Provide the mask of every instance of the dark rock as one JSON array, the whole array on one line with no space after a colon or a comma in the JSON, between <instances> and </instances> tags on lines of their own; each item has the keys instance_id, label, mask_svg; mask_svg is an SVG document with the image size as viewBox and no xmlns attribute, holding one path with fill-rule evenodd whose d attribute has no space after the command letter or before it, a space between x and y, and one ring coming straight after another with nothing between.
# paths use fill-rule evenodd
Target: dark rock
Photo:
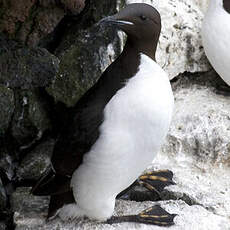
<instances>
[{"instance_id":1,"label":"dark rock","mask_svg":"<svg viewBox=\"0 0 230 230\"><path fill-rule=\"evenodd\" d=\"M17 140L18 144L22 145L21 149L27 148L29 144L30 145L41 138L43 133L50 128L50 121L47 113L46 106L46 102L41 98L38 89L27 91L29 90L15 90L15 111L12 122L12 127L11 129L13 137Z\"/></svg>"},{"instance_id":2,"label":"dark rock","mask_svg":"<svg viewBox=\"0 0 230 230\"><path fill-rule=\"evenodd\" d=\"M40 40L53 31L60 21L66 14L66 9L71 10L72 13L79 13L84 6L82 1L72 1L72 4L60 4L60 1L46 1L42 0L38 1L34 0L10 0L1 2L0 21L0 32L6 33L9 37L17 40L24 44L32 46L36 46Z\"/></svg>"},{"instance_id":3,"label":"dark rock","mask_svg":"<svg viewBox=\"0 0 230 230\"><path fill-rule=\"evenodd\" d=\"M77 15L84 9L85 5L85 0L61 0L57 1L53 0L46 1L46 0L10 0L6 1L1 1L0 18L0 31L6 34L11 38L13 38L22 43L31 46L35 46L46 36L53 31L66 14Z\"/></svg>"},{"instance_id":4,"label":"dark rock","mask_svg":"<svg viewBox=\"0 0 230 230\"><path fill-rule=\"evenodd\" d=\"M51 139L39 145L26 156L22 161L16 173L19 180L38 180L41 175L48 167L50 164L50 157L51 157L54 145L54 140Z\"/></svg>"},{"instance_id":5,"label":"dark rock","mask_svg":"<svg viewBox=\"0 0 230 230\"><path fill-rule=\"evenodd\" d=\"M77 15L78 14L84 9L85 5L85 0L60 0L60 1L63 5L67 11L69 11L73 14Z\"/></svg>"},{"instance_id":6,"label":"dark rock","mask_svg":"<svg viewBox=\"0 0 230 230\"><path fill-rule=\"evenodd\" d=\"M61 101L69 107L73 106L78 100L97 80L105 69L116 57L120 50L120 44L115 30L110 29L101 31L99 27L93 27L83 31L78 31L78 34L74 33L61 45L57 51L57 54L60 60L60 69L53 84L49 87L47 87L47 92L54 97L56 101Z\"/></svg>"},{"instance_id":7,"label":"dark rock","mask_svg":"<svg viewBox=\"0 0 230 230\"><path fill-rule=\"evenodd\" d=\"M8 1L1 1L1 8L0 17L1 21L0 26L0 31L2 31L9 34L9 35L13 36L18 28L18 24L23 22L29 17L31 9L35 3L37 1L35 0L10 0Z\"/></svg>"},{"instance_id":8,"label":"dark rock","mask_svg":"<svg viewBox=\"0 0 230 230\"><path fill-rule=\"evenodd\" d=\"M97 22L103 17L107 15L111 15L115 13L117 8L117 2L112 0L104 0L100 1L85 1L86 9L80 18L69 18L69 20L63 21L63 25L58 28L60 40L56 40L56 46L51 49L60 60L60 68L53 85L47 88L47 92L54 97L55 100L62 102L69 107L73 106L78 100L97 80L108 65L117 57L121 50L120 40L117 35L117 32L111 28L100 28L94 25Z\"/></svg>"},{"instance_id":9,"label":"dark rock","mask_svg":"<svg viewBox=\"0 0 230 230\"><path fill-rule=\"evenodd\" d=\"M6 206L7 202L7 198L5 190L3 185L2 182L1 177L0 179L0 211L4 210Z\"/></svg>"},{"instance_id":10,"label":"dark rock","mask_svg":"<svg viewBox=\"0 0 230 230\"><path fill-rule=\"evenodd\" d=\"M54 77L58 70L58 66L59 62L57 58L49 53L47 50L40 48L19 48L14 50L15 46L13 49L0 49L0 83L10 88L15 88L30 89L36 87L43 87L49 85L53 81ZM1 42L4 40L0 38L0 46L5 44L7 41Z\"/></svg>"},{"instance_id":11,"label":"dark rock","mask_svg":"<svg viewBox=\"0 0 230 230\"><path fill-rule=\"evenodd\" d=\"M18 34L19 40L24 41L26 41L26 44L30 46L35 46L44 38L53 31L58 24L62 19L64 17L65 13L64 9L58 8L60 7L54 6L56 7L50 7L46 8L40 7L36 9L36 13L34 16L34 21L28 20L30 21L25 22L22 27ZM30 32L27 30L32 29L31 33L27 33ZM33 27L34 23L36 26Z\"/></svg>"},{"instance_id":12,"label":"dark rock","mask_svg":"<svg viewBox=\"0 0 230 230\"><path fill-rule=\"evenodd\" d=\"M0 222L0 230L6 230L7 228L6 229L6 224L4 222Z\"/></svg>"},{"instance_id":13,"label":"dark rock","mask_svg":"<svg viewBox=\"0 0 230 230\"><path fill-rule=\"evenodd\" d=\"M0 177L5 178L6 178L10 181L11 181L14 175L14 170L15 166L14 166L12 157L10 155L4 145L0 142Z\"/></svg>"},{"instance_id":14,"label":"dark rock","mask_svg":"<svg viewBox=\"0 0 230 230\"><path fill-rule=\"evenodd\" d=\"M37 219L39 215L41 215L45 216L48 210L48 207L49 197L41 196L43 197L36 196L32 196L34 195L30 194L30 189L32 188L26 187L18 187L15 192L11 195L10 201L12 209L12 211L17 212L22 214L22 211L25 218L28 215L32 217L37 217Z\"/></svg>"},{"instance_id":15,"label":"dark rock","mask_svg":"<svg viewBox=\"0 0 230 230\"><path fill-rule=\"evenodd\" d=\"M8 128L14 109L14 96L13 91L8 88L4 86L0 85L0 123L0 137L2 137L5 133Z\"/></svg>"},{"instance_id":16,"label":"dark rock","mask_svg":"<svg viewBox=\"0 0 230 230\"><path fill-rule=\"evenodd\" d=\"M93 24L99 21L101 18L106 16L115 14L117 12L117 8L120 7L125 4L125 0L116 1L112 0L102 0L100 1L90 1L90 3L89 8L84 17L85 23L89 25L89 23L93 23ZM92 27L92 24L91 25Z\"/></svg>"}]
</instances>

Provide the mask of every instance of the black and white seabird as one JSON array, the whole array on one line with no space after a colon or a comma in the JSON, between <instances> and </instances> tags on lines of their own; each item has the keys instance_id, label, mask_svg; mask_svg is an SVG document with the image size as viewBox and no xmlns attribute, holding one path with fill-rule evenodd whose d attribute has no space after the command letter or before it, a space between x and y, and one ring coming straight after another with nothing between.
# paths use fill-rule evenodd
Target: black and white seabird
<instances>
[{"instance_id":1,"label":"black and white seabird","mask_svg":"<svg viewBox=\"0 0 230 230\"><path fill-rule=\"evenodd\" d=\"M148 4L138 3L129 5L117 14L103 19L100 23L107 25L114 25L127 34L127 40L122 53L104 72L96 84L85 93L75 106L73 115L56 143L51 161L52 167L38 182L31 191L35 195L51 195L48 217L58 214L63 220L67 220L85 216L89 218L104 221L108 220L113 214L116 196L128 187L136 180L152 161L158 151L167 134L172 116L174 100L168 76L156 62L155 53L161 29L161 19L157 10ZM157 205L138 216L130 216L122 221L133 221L163 225L169 225L173 224L174 215L169 214ZM147 174L145 178L150 179Z\"/></svg>"},{"instance_id":2,"label":"black and white seabird","mask_svg":"<svg viewBox=\"0 0 230 230\"><path fill-rule=\"evenodd\" d=\"M204 49L208 59L213 67L222 79L230 86L230 0L210 0L209 6L204 18L202 28L202 38Z\"/></svg>"}]
</instances>

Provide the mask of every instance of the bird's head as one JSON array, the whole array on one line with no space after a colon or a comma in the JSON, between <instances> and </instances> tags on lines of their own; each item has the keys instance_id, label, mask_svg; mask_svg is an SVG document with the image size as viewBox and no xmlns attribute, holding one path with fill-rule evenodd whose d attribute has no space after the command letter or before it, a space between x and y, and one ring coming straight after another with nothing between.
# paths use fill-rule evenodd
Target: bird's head
<instances>
[{"instance_id":1,"label":"bird's head","mask_svg":"<svg viewBox=\"0 0 230 230\"><path fill-rule=\"evenodd\" d=\"M160 34L161 28L161 20L160 15L157 10L153 7L147 4L141 3L133 3L135 4L130 4L126 6L126 7L116 14L105 18L100 21L101 24L110 24L114 25L124 32L130 37L135 40L144 40L145 42L158 40Z\"/></svg>"}]
</instances>

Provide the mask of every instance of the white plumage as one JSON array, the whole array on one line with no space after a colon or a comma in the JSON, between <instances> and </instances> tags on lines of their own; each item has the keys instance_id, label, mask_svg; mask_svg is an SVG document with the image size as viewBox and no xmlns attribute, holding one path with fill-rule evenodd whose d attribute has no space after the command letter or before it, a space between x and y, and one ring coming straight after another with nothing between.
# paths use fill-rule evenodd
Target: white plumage
<instances>
[{"instance_id":1,"label":"white plumage","mask_svg":"<svg viewBox=\"0 0 230 230\"><path fill-rule=\"evenodd\" d=\"M100 128L100 137L90 150L84 157L83 163L74 173L72 177L71 184L76 203L65 206L59 210L59 215L63 220L72 219L76 217L86 216L93 219L104 220L112 216L115 204L115 199L118 194L134 182L152 161L159 150L162 143L166 135L171 121L173 106L173 96L169 80L167 74L162 70L160 66L146 55L141 54L141 62L138 73L126 83L123 88L117 92L106 106L104 112L104 121Z\"/></svg>"},{"instance_id":2,"label":"white plumage","mask_svg":"<svg viewBox=\"0 0 230 230\"><path fill-rule=\"evenodd\" d=\"M223 5L223 0L210 0L209 6L203 21L202 32L202 37L204 49L207 56L211 64L216 71L225 82L230 86L230 14L224 10Z\"/></svg>"}]
</instances>

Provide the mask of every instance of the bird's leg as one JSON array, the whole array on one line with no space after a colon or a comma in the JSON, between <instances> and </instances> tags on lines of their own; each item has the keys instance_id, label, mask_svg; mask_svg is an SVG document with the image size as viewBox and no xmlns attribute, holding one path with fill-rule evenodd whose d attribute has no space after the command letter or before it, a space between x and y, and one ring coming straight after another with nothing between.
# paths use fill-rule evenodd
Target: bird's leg
<instances>
[{"instance_id":1,"label":"bird's leg","mask_svg":"<svg viewBox=\"0 0 230 230\"><path fill-rule=\"evenodd\" d=\"M117 198L125 199L128 200L143 201L148 200L155 201L160 199L160 194L164 189L165 187L170 185L174 185L176 183L172 180L173 176L173 173L169 170L161 170L157 171L151 171L146 173L142 175L130 186L125 190L118 194Z\"/></svg>"},{"instance_id":2,"label":"bird's leg","mask_svg":"<svg viewBox=\"0 0 230 230\"><path fill-rule=\"evenodd\" d=\"M166 186L173 185L176 183L172 181L173 173L169 170L160 170L158 171L151 171L146 173L142 175L130 186L125 190L118 194L117 198L127 199L132 200L138 201L151 200L156 200L160 198L160 194ZM105 223L114 224L112 223L131 222L135 222L163 226L170 226L174 224L174 218L177 214L171 214L164 210L158 204L152 207L143 211L137 215L119 216L113 216Z\"/></svg>"},{"instance_id":3,"label":"bird's leg","mask_svg":"<svg viewBox=\"0 0 230 230\"><path fill-rule=\"evenodd\" d=\"M118 216L113 216L105 222L109 224L110 224L126 222L134 222L148 224L162 226L169 226L174 225L174 216L175 218L176 214L171 214L166 211L159 206L160 205L156 205L149 208L136 215Z\"/></svg>"}]
</instances>

